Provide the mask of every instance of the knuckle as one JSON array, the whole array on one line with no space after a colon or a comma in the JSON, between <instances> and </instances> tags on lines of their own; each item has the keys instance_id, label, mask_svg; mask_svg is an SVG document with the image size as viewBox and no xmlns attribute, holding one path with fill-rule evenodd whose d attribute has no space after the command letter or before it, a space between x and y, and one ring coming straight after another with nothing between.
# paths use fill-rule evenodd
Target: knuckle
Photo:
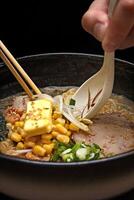
<instances>
[{"instance_id":1,"label":"knuckle","mask_svg":"<svg viewBox=\"0 0 134 200\"><path fill-rule=\"evenodd\" d=\"M81 22L83 28L88 32L89 26L88 28L89 21L88 23L89 19L89 15L87 11L83 16Z\"/></svg>"},{"instance_id":2,"label":"knuckle","mask_svg":"<svg viewBox=\"0 0 134 200\"><path fill-rule=\"evenodd\" d=\"M88 32L92 32L92 31L94 24L95 18L96 20L97 13L95 10L91 11L93 10L88 10L83 16L81 22L83 28Z\"/></svg>"}]
</instances>

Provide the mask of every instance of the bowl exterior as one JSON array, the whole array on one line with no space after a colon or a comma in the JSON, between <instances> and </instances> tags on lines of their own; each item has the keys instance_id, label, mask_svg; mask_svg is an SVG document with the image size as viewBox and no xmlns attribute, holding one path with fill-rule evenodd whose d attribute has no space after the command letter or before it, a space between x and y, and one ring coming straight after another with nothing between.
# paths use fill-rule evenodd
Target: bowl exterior
<instances>
[{"instance_id":1,"label":"bowl exterior","mask_svg":"<svg viewBox=\"0 0 134 200\"><path fill-rule=\"evenodd\" d=\"M109 159L105 159L100 161L85 162L81 163L66 164L62 164L34 162L17 159L7 158L1 158L0 183L0 192L4 193L19 199L35 200L50 199L62 200L64 198L65 200L70 199L87 200L106 199L120 194L128 191L134 187L134 156L127 154L126 155Z\"/></svg>"},{"instance_id":2,"label":"bowl exterior","mask_svg":"<svg viewBox=\"0 0 134 200\"><path fill-rule=\"evenodd\" d=\"M37 162L14 158L8 156L0 155L0 192L19 199L33 200L52 199L58 200L63 199L91 200L106 199L120 194L134 188L134 152L132 151L121 155L110 158L97 161L64 164L62 163L51 163ZM19 59L20 64L24 67L27 72L39 87L51 86L79 86L88 78L97 72L97 71L102 64L103 58L99 56L82 54L61 53L63 54L49 54L30 56ZM134 80L133 71L134 73L134 66L132 63L116 60L116 71L114 88L114 92L118 94L124 95L133 100L134 100L134 92L132 84ZM7 69L1 63L0 68L1 79L0 82L0 98L6 97L21 91L21 87L19 85Z\"/></svg>"}]
</instances>

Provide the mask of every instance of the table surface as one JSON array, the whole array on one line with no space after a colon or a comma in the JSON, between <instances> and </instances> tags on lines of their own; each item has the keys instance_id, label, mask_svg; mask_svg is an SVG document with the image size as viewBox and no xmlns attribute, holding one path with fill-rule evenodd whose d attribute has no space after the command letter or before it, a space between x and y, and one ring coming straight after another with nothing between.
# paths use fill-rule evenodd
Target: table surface
<instances>
[{"instance_id":1,"label":"table surface","mask_svg":"<svg viewBox=\"0 0 134 200\"><path fill-rule=\"evenodd\" d=\"M115 198L109 199L107 200L134 200L134 190L131 190L131 191L125 194ZM18 199L14 199L4 195L0 193L0 200L16 200Z\"/></svg>"}]
</instances>

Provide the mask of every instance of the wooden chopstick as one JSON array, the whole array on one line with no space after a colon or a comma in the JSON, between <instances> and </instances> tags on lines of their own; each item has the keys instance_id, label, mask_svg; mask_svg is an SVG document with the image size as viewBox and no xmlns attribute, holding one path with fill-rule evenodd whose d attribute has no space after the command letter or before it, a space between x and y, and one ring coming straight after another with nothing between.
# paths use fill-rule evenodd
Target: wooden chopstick
<instances>
[{"instance_id":1,"label":"wooden chopstick","mask_svg":"<svg viewBox=\"0 0 134 200\"><path fill-rule=\"evenodd\" d=\"M0 56L4 62L8 67L9 69L12 73L23 88L30 98L31 100L33 98L33 94L24 81L18 73L14 67L2 51L1 49L0 51Z\"/></svg>"},{"instance_id":2,"label":"wooden chopstick","mask_svg":"<svg viewBox=\"0 0 134 200\"><path fill-rule=\"evenodd\" d=\"M0 42L0 47L3 52L10 62L11 63L12 63L15 68L19 71L23 78L24 80L25 78L25 80L33 90L36 94L41 94L41 91L39 89L27 74L17 61L13 56L2 42L1 40Z\"/></svg>"}]
</instances>

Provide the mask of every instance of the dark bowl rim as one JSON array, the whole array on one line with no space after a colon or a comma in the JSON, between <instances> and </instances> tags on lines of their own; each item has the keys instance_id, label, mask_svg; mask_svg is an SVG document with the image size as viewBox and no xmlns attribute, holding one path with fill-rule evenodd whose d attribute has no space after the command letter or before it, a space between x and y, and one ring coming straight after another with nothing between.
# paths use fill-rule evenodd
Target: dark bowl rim
<instances>
[{"instance_id":1,"label":"dark bowl rim","mask_svg":"<svg viewBox=\"0 0 134 200\"><path fill-rule=\"evenodd\" d=\"M49 167L68 167L83 166L87 166L98 165L107 163L123 159L134 156L134 150L130 150L132 151L125 152L111 157L99 159L97 160L84 161L74 162L67 163L63 162L57 162L47 161L31 160L20 158L17 157L4 154L1 154L0 152L0 159L5 159L3 160L11 161L13 163L17 163L15 162L22 164L28 165L29 166L34 165L32 166Z\"/></svg>"},{"instance_id":2,"label":"dark bowl rim","mask_svg":"<svg viewBox=\"0 0 134 200\"><path fill-rule=\"evenodd\" d=\"M54 52L50 52L49 54L49 52L47 53L33 54L29 55L21 56L17 58L17 60L21 60L31 58L33 58L45 56L61 55L70 55L83 56L87 56L94 57L98 58L96 57L103 58L104 56L105 55L95 54L82 53L78 52L79 53L75 52L56 52L58 53ZM115 61L117 61L128 64L134 66L134 63L124 60L120 59L115 57ZM0 62L0 67L4 66L4 63L2 62Z\"/></svg>"},{"instance_id":3,"label":"dark bowl rim","mask_svg":"<svg viewBox=\"0 0 134 200\"><path fill-rule=\"evenodd\" d=\"M134 156L134 150L130 150L132 151L125 152L111 157L95 160L87 161L75 162L65 163L61 162L57 162L43 161L31 160L20 158L16 158L18 157L2 154L0 152L0 160L2 157L2 159L15 162L22 164L38 166L43 167L63 167L73 167L78 166L93 165L105 163L122 159L124 159L130 156ZM59 52L57 53L47 53L37 54L22 56L23 57L18 57L17 60L21 60L31 58L33 58L45 56L62 55L71 55L82 56L86 56L102 58L104 57L103 55L91 54L84 53L66 52ZM115 60L120 62L128 64L132 66L134 66L134 63L117 58L115 58ZM1 62L0 65L0 70L4 65L4 63Z\"/></svg>"}]
</instances>

